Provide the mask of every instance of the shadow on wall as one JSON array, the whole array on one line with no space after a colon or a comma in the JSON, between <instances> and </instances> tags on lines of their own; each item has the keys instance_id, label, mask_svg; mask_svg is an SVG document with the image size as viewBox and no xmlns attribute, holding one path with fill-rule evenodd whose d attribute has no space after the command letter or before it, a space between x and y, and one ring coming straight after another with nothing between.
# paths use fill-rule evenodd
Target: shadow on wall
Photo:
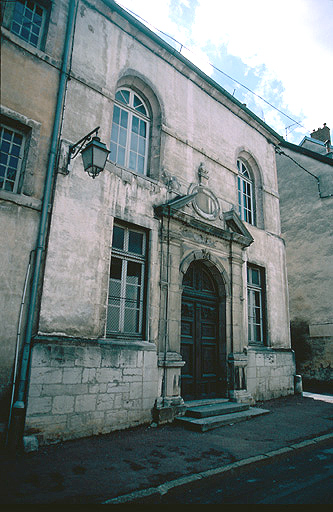
<instances>
[{"instance_id":1,"label":"shadow on wall","mask_svg":"<svg viewBox=\"0 0 333 512\"><path fill-rule=\"evenodd\" d=\"M303 390L315 392L329 393L333 393L332 370L330 363L325 356L325 346L327 342L327 338L311 338L309 332L309 326L307 322L303 320L296 320L291 323L291 345L295 353L296 367L296 373L302 375Z\"/></svg>"}]
</instances>

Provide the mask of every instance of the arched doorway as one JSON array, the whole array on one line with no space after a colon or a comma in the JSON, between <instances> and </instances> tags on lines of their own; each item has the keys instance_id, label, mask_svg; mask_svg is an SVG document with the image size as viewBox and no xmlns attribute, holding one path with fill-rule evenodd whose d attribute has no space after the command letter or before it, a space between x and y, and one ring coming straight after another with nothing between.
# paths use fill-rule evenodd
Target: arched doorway
<instances>
[{"instance_id":1,"label":"arched doorway","mask_svg":"<svg viewBox=\"0 0 333 512\"><path fill-rule=\"evenodd\" d=\"M196 261L191 263L183 279L183 288L181 312L181 353L185 364L182 370L181 387L182 397L187 400L191 399L210 398L224 396L226 391L226 376L224 332L225 312L225 301L221 299L217 284L209 268L201 261Z\"/></svg>"}]
</instances>

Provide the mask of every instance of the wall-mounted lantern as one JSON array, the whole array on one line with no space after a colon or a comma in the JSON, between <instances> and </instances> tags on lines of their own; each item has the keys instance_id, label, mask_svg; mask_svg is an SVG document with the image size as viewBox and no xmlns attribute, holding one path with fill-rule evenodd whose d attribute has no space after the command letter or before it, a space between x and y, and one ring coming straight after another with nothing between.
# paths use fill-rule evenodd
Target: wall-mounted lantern
<instances>
[{"instance_id":1,"label":"wall-mounted lantern","mask_svg":"<svg viewBox=\"0 0 333 512\"><path fill-rule=\"evenodd\" d=\"M101 142L97 134L100 127L97 127L75 144L69 147L69 150L67 166L67 174L69 171L68 167L71 159L75 158L81 152L85 172L94 179L97 176L103 171L105 166L107 157L110 151L107 148L105 144ZM96 135L92 137L93 133Z\"/></svg>"}]
</instances>

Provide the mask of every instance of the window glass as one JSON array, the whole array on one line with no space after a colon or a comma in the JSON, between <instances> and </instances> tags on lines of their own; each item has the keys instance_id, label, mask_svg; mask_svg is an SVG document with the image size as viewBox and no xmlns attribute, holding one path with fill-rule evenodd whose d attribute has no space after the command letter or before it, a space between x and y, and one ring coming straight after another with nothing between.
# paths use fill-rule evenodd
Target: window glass
<instances>
[{"instance_id":1,"label":"window glass","mask_svg":"<svg viewBox=\"0 0 333 512\"><path fill-rule=\"evenodd\" d=\"M22 161L23 157L24 141L23 135L6 127L0 127L0 189L1 189L17 193Z\"/></svg>"},{"instance_id":2,"label":"window glass","mask_svg":"<svg viewBox=\"0 0 333 512\"><path fill-rule=\"evenodd\" d=\"M253 197L253 183L251 179L250 175L244 163L239 160L237 162L237 166L239 173L237 180L238 188L238 209L240 218L246 222L254 224Z\"/></svg>"},{"instance_id":3,"label":"window glass","mask_svg":"<svg viewBox=\"0 0 333 512\"><path fill-rule=\"evenodd\" d=\"M119 249L123 249L124 248L124 244L125 230L122 228L114 225L113 232L112 247L115 248Z\"/></svg>"},{"instance_id":4,"label":"window glass","mask_svg":"<svg viewBox=\"0 0 333 512\"><path fill-rule=\"evenodd\" d=\"M122 105L115 104L114 108L111 132L110 154L108 158L113 162L141 174L145 174L147 166L147 147L149 127L149 121L141 116L147 116L147 110L142 100L132 90L122 89L116 93L115 99ZM132 109L135 109L135 114Z\"/></svg>"},{"instance_id":5,"label":"window glass","mask_svg":"<svg viewBox=\"0 0 333 512\"><path fill-rule=\"evenodd\" d=\"M134 231L130 231L129 234L129 252L132 252L136 254L143 254L143 239L144 241L143 233L141 233Z\"/></svg>"},{"instance_id":6,"label":"window glass","mask_svg":"<svg viewBox=\"0 0 333 512\"><path fill-rule=\"evenodd\" d=\"M248 266L247 270L248 282L248 335L249 343L264 344L264 289L262 285L263 281L261 275L264 271L261 269Z\"/></svg>"},{"instance_id":7,"label":"window glass","mask_svg":"<svg viewBox=\"0 0 333 512\"><path fill-rule=\"evenodd\" d=\"M40 46L43 28L43 23L45 22L46 12L44 8L40 6L37 2L29 0L16 0L14 7L11 26L11 31L27 42L36 47Z\"/></svg>"},{"instance_id":8,"label":"window glass","mask_svg":"<svg viewBox=\"0 0 333 512\"><path fill-rule=\"evenodd\" d=\"M144 256L145 250L145 233L125 227L114 225L113 231L112 252L107 316L106 335L113 335L122 333L131 336L141 336L142 332L144 305L144 277L146 260Z\"/></svg>"}]
</instances>

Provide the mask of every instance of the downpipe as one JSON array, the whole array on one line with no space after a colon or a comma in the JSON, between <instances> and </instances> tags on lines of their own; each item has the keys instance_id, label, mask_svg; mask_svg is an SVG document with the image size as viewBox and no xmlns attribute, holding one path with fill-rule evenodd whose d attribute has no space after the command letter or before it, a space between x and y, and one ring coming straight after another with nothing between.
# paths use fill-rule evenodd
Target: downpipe
<instances>
[{"instance_id":1,"label":"downpipe","mask_svg":"<svg viewBox=\"0 0 333 512\"><path fill-rule=\"evenodd\" d=\"M13 404L16 386L17 373L18 365L18 358L20 346L21 332L22 320L25 302L28 283L29 282L32 260L32 256L35 251L31 251L25 277L24 285L21 302L19 316L17 332L15 352L14 362L13 375L12 389L7 427L5 441L5 448L7 448L9 443L9 434L11 426Z\"/></svg>"}]
</instances>

